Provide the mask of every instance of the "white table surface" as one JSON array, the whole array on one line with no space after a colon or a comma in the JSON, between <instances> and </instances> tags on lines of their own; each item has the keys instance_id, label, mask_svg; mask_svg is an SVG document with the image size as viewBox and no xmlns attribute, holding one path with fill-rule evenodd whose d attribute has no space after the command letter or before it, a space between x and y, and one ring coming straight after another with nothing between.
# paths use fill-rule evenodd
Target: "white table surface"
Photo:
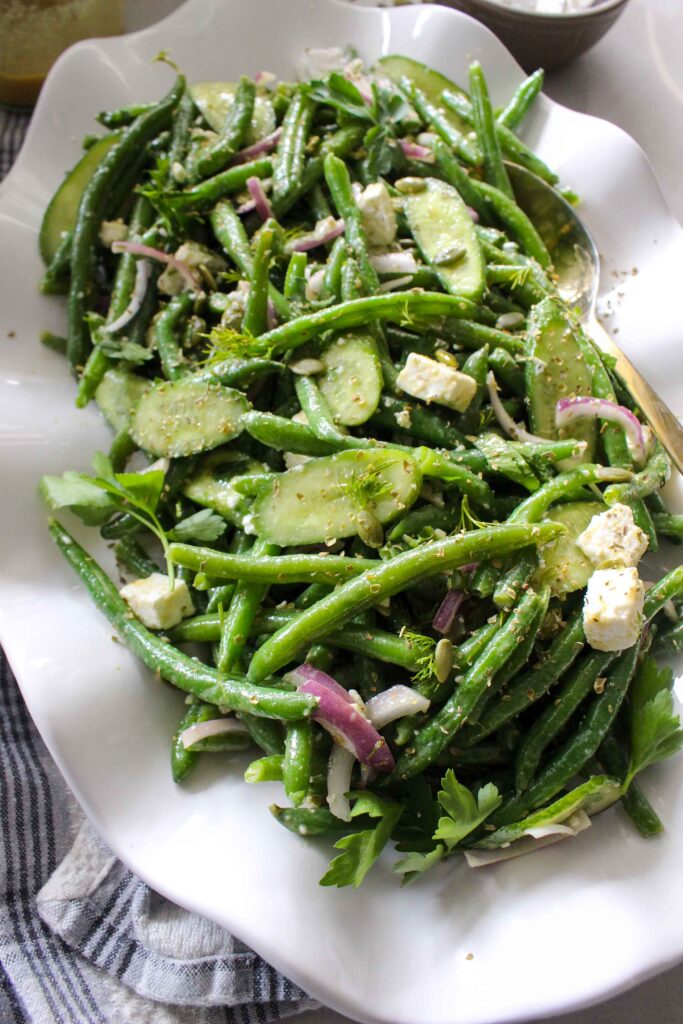
<instances>
[{"instance_id":1,"label":"white table surface","mask_svg":"<svg viewBox=\"0 0 683 1024\"><path fill-rule=\"evenodd\" d=\"M673 213L683 223L683 29L683 0L632 0L620 20L596 47L570 65L547 76L546 91L554 99L574 109L610 120L623 128L637 140L649 157ZM555 1024L680 1024L683 1020L683 968L682 964L617 998L593 1008L553 1018ZM141 28L154 22L179 6L180 0L127 0L127 21L129 29ZM302 1024L349 1024L348 1019L328 1010L318 1010L299 1016L296 1020ZM286 0L273 0L274 6L286 7ZM628 198L624 196L624 210L628 216Z\"/></svg>"}]
</instances>

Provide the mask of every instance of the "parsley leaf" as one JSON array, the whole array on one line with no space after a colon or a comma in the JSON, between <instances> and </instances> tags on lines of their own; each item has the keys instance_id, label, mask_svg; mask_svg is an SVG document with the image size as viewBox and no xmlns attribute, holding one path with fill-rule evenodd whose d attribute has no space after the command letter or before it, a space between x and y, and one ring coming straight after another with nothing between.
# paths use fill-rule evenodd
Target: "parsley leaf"
<instances>
[{"instance_id":1,"label":"parsley leaf","mask_svg":"<svg viewBox=\"0 0 683 1024\"><path fill-rule=\"evenodd\" d=\"M365 102L357 87L340 73L333 71L326 80L316 80L311 83L309 89L309 95L319 103L330 106L354 119L373 122L377 120L375 111ZM340 126L344 119L339 119Z\"/></svg>"},{"instance_id":2,"label":"parsley leaf","mask_svg":"<svg viewBox=\"0 0 683 1024\"><path fill-rule=\"evenodd\" d=\"M683 747L683 731L680 727L680 718L675 713L672 693L673 675L671 668L658 666L653 658L645 658L634 681L631 692L631 758L626 784L630 783L634 776L648 766L674 754Z\"/></svg>"},{"instance_id":3,"label":"parsley leaf","mask_svg":"<svg viewBox=\"0 0 683 1024\"><path fill-rule=\"evenodd\" d=\"M40 486L40 494L50 509L70 508L87 525L100 525L108 520L118 507L107 494L86 476L74 471L67 471L61 476L47 475L43 477Z\"/></svg>"},{"instance_id":4,"label":"parsley leaf","mask_svg":"<svg viewBox=\"0 0 683 1024\"><path fill-rule=\"evenodd\" d=\"M442 788L438 794L438 801L449 816L440 818L437 830L434 834L434 839L443 841L449 851L466 836L476 829L503 801L495 785L490 783L481 788L478 792L476 800L471 791L458 782L452 769L448 769L442 780Z\"/></svg>"},{"instance_id":5,"label":"parsley leaf","mask_svg":"<svg viewBox=\"0 0 683 1024\"><path fill-rule=\"evenodd\" d=\"M225 532L227 525L221 516L209 509L203 509L178 522L168 535L170 539L181 542L194 541L212 542L218 539Z\"/></svg>"},{"instance_id":6,"label":"parsley leaf","mask_svg":"<svg viewBox=\"0 0 683 1024\"><path fill-rule=\"evenodd\" d=\"M386 802L368 791L357 795L351 814L353 818L363 813L380 819L375 828L353 833L342 838L335 844L335 848L343 850L341 854L333 859L327 871L320 881L320 885L341 887L351 885L355 888L359 886L387 843L403 811L402 805Z\"/></svg>"},{"instance_id":7,"label":"parsley leaf","mask_svg":"<svg viewBox=\"0 0 683 1024\"><path fill-rule=\"evenodd\" d=\"M442 844L438 844L434 849L426 853L412 852L408 854L405 858L396 863L394 870L398 873L403 875L401 882L402 886L409 884L443 858L446 852L446 848Z\"/></svg>"}]
</instances>

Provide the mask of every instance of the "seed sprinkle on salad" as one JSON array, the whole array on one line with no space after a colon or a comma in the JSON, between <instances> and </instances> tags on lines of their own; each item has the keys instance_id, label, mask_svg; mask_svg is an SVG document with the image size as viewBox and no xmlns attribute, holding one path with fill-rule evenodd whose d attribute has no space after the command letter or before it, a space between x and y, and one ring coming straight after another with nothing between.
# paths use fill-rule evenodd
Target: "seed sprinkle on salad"
<instances>
[{"instance_id":1,"label":"seed sprinkle on salad","mask_svg":"<svg viewBox=\"0 0 683 1024\"><path fill-rule=\"evenodd\" d=\"M281 782L285 798L272 815L296 835L333 835L338 852L320 884L357 887L391 839L402 856L395 867L405 883L459 852L476 868L584 831L592 816L618 800L644 837L663 827L638 782L640 772L683 746L669 669L654 656L682 650L683 566L651 584L641 579L640 558L664 537L681 543L683 517L668 512L661 494L671 466L608 358L595 347L558 293L551 255L539 231L516 202L506 162L521 165L558 189L558 176L516 134L542 87L542 71L527 78L500 112L493 108L481 66L471 63L467 92L412 58L388 55L371 67L338 49L306 51L299 82L280 82L271 74L189 85L181 73L164 99L105 112L97 118L107 134L87 137L84 154L54 195L41 225L42 291L68 297L68 337L44 334L43 343L66 356L76 377L78 408L95 401L115 433L110 452L93 456L93 472L46 476L40 489L51 510L69 509L111 541L127 581L120 589L58 521L49 521L55 542L125 644L159 677L186 693L186 707L170 746L173 778L180 785L205 752L253 750L245 780Z\"/></svg>"}]
</instances>

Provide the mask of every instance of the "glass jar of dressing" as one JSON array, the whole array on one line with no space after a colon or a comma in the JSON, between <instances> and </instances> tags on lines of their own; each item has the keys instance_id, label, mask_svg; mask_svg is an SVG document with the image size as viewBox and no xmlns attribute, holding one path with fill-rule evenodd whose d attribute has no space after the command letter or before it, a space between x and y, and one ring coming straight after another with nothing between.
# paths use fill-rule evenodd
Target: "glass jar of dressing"
<instances>
[{"instance_id":1,"label":"glass jar of dressing","mask_svg":"<svg viewBox=\"0 0 683 1024\"><path fill-rule=\"evenodd\" d=\"M0 102L20 106L30 106L35 102L44 78L57 57L74 42L90 37L118 35L124 31L121 0L0 0Z\"/></svg>"}]
</instances>

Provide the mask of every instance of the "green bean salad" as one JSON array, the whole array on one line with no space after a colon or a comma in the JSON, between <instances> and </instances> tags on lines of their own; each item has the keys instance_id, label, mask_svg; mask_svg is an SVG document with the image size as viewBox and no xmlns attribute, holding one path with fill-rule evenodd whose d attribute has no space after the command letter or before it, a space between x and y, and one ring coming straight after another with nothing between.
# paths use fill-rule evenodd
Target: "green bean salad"
<instances>
[{"instance_id":1,"label":"green bean salad","mask_svg":"<svg viewBox=\"0 0 683 1024\"><path fill-rule=\"evenodd\" d=\"M44 477L41 492L51 510L69 509L114 545L126 582L120 589L58 521L49 521L54 541L123 641L156 675L186 693L184 713L169 744L172 778L180 785L209 752L252 751L245 781L283 784L273 817L297 836L332 836L338 851L320 884L357 887L391 839L400 855L394 867L405 883L459 852L474 868L575 835L617 800L643 837L664 827L639 784L639 773L683 744L672 697L672 671L654 657L683 649L683 566L653 583L640 578L639 559L664 537L680 545L683 517L668 512L660 493L670 473L669 460L609 360L592 342L558 292L551 245L516 201L507 166L517 163L556 189L559 178L516 133L543 84L540 70L523 82L503 109L494 109L480 64L471 64L467 91L406 56L386 56L370 68L345 50L310 50L303 56L298 83L269 74L189 85L181 73L165 98L99 114L105 133L86 137L83 155L54 195L41 224L42 291L68 297L68 337L44 334L43 343L66 356L77 381L77 407L95 401L115 433L109 453L93 455L93 472Z\"/></svg>"}]
</instances>

